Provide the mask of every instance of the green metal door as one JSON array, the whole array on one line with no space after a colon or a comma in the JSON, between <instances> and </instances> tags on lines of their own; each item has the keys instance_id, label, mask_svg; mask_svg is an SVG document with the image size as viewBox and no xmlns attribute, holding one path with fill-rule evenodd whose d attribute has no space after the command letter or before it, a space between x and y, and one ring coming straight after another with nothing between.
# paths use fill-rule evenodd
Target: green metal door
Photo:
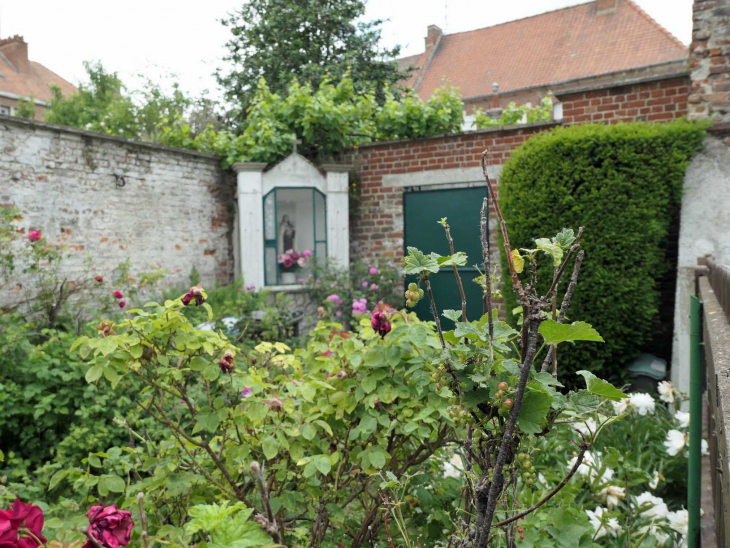
<instances>
[{"instance_id":1,"label":"green metal door","mask_svg":"<svg viewBox=\"0 0 730 548\"><path fill-rule=\"evenodd\" d=\"M480 213L483 201L487 194L487 187L482 185L477 187L440 190L408 191L404 193L404 239L406 248L410 246L416 247L425 253L435 252L443 256L451 255L443 227L438 222L442 217L447 217L454 243L455 251L464 251L468 256L467 266L459 268L467 303L467 316L471 321L482 316L482 290L473 280L479 275L475 264L482 264L480 236ZM440 314L444 309L461 310L461 299L453 271L451 267L431 276L431 284L437 306ZM422 298L414 309L421 320L433 320L428 298ZM454 323L442 316L441 320L445 329L452 329ZM406 284L417 280L413 277L407 277Z\"/></svg>"}]
</instances>

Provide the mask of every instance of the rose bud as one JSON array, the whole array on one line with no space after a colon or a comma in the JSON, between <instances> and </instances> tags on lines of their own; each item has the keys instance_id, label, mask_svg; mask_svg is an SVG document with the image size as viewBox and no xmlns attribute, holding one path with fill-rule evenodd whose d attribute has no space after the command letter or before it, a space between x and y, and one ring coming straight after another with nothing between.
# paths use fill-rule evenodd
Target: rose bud
<instances>
[{"instance_id":1,"label":"rose bud","mask_svg":"<svg viewBox=\"0 0 730 548\"><path fill-rule=\"evenodd\" d=\"M124 308L126 304L127 303L123 300L120 300L118 304L120 308Z\"/></svg>"},{"instance_id":2,"label":"rose bud","mask_svg":"<svg viewBox=\"0 0 730 548\"><path fill-rule=\"evenodd\" d=\"M116 289L113 293L113 296L118 299L120 299L124 297L123 293L121 291L117 290Z\"/></svg>"},{"instance_id":3,"label":"rose bud","mask_svg":"<svg viewBox=\"0 0 730 548\"><path fill-rule=\"evenodd\" d=\"M98 275L94 277L95 280L100 283L103 282L103 277L100 275Z\"/></svg>"}]
</instances>

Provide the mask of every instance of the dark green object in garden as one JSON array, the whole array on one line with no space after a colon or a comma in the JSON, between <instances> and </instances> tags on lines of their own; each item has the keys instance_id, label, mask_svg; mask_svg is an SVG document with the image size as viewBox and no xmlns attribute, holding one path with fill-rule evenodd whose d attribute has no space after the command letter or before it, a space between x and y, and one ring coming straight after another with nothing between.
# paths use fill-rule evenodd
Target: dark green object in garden
<instances>
[{"instance_id":1,"label":"dark green object in garden","mask_svg":"<svg viewBox=\"0 0 730 548\"><path fill-rule=\"evenodd\" d=\"M473 320L482 317L482 289L473 280L480 275L474 264L482 264L481 247L479 236L480 212L483 200L487 194L486 184L481 180L480 186L469 188L415 192L405 192L404 197L404 239L406 248L412 246L422 250L430 250L444 256L451 255L443 226L438 223L442 217L446 217L454 243L455 251L465 252L468 257L467 265L458 268L466 296L468 319ZM445 268L430 278L435 300L440 313L445 309L461 310L461 299L452 268ZM425 321L434 320L427 297L422 298L414 308L419 318ZM453 321L440 317L445 330L453 329ZM406 285L411 282L418 282L415 276L407 276Z\"/></svg>"},{"instance_id":2,"label":"dark green object in garden","mask_svg":"<svg viewBox=\"0 0 730 548\"><path fill-rule=\"evenodd\" d=\"M561 373L569 373L583 368L618 384L626 380L626 364L647 348L652 339L671 345L671 317L661 326L658 316L662 305L672 309L670 291L662 297L661 286L674 275L667 252L668 234L680 204L684 175L692 156L701 148L705 125L682 121L663 124L635 123L611 125L590 125L561 128L533 137L514 152L503 168L500 184L501 204L513 248L534 248L533 238L552 237L563 228L586 227L580 243L586 254L568 316L589 322L607 342L599 346L580 343L559 350L558 362ZM551 277L552 265L542 259L539 277L544 292ZM504 291L507 314L517 305L511 291ZM567 383L577 385L583 381L569 374ZM559 289L563 293L570 276L565 276ZM650 351L664 357L663 347ZM506 272L506 258L502 256L502 273Z\"/></svg>"},{"instance_id":3,"label":"dark green object in garden","mask_svg":"<svg viewBox=\"0 0 730 548\"><path fill-rule=\"evenodd\" d=\"M702 395L703 387L701 355L702 332L701 325L701 303L693 294L690 305L690 417L689 440L688 479L688 500L687 504L689 521L688 528L688 548L698 548L700 544L701 469L702 413Z\"/></svg>"}]
</instances>

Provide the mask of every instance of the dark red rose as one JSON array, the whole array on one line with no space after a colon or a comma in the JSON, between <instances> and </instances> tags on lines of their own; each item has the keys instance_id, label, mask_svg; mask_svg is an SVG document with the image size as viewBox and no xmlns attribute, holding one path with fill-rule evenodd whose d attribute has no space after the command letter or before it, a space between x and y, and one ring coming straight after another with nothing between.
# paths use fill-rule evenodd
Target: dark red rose
<instances>
[{"instance_id":1,"label":"dark red rose","mask_svg":"<svg viewBox=\"0 0 730 548\"><path fill-rule=\"evenodd\" d=\"M219 367L223 373L232 373L235 366L232 350L228 349L222 357L219 362Z\"/></svg>"},{"instance_id":2,"label":"dark red rose","mask_svg":"<svg viewBox=\"0 0 730 548\"><path fill-rule=\"evenodd\" d=\"M107 507L97 506L93 506L90 510L88 515L90 524L88 530L89 534L95 538L100 544L106 548L118 548L129 544L131 532L134 525L131 512L117 509L115 504ZM90 540L81 548L95 548Z\"/></svg>"},{"instance_id":3,"label":"dark red rose","mask_svg":"<svg viewBox=\"0 0 730 548\"><path fill-rule=\"evenodd\" d=\"M16 498L10 510L0 510L0 548L36 548L47 543L42 534L44 517L41 509L31 503L25 504Z\"/></svg>"},{"instance_id":4,"label":"dark red rose","mask_svg":"<svg viewBox=\"0 0 730 548\"><path fill-rule=\"evenodd\" d=\"M205 299L202 292L202 284L199 283L196 287L192 287L183 297L182 302L184 306L188 306L194 299L196 306L199 306L205 302Z\"/></svg>"},{"instance_id":5,"label":"dark red rose","mask_svg":"<svg viewBox=\"0 0 730 548\"><path fill-rule=\"evenodd\" d=\"M118 304L120 308L124 308L126 304L127 303L123 300L120 300Z\"/></svg>"},{"instance_id":6,"label":"dark red rose","mask_svg":"<svg viewBox=\"0 0 730 548\"><path fill-rule=\"evenodd\" d=\"M120 299L124 297L123 293L121 291L117 290L116 289L113 293L113 296L118 299Z\"/></svg>"},{"instance_id":7,"label":"dark red rose","mask_svg":"<svg viewBox=\"0 0 730 548\"><path fill-rule=\"evenodd\" d=\"M380 310L375 310L371 317L371 325L374 330L380 334L381 338L384 338L387 333L391 331L391 325L386 316L385 313Z\"/></svg>"},{"instance_id":8,"label":"dark red rose","mask_svg":"<svg viewBox=\"0 0 730 548\"><path fill-rule=\"evenodd\" d=\"M98 275L94 277L95 280L100 283L103 282L103 277L100 275Z\"/></svg>"}]
</instances>

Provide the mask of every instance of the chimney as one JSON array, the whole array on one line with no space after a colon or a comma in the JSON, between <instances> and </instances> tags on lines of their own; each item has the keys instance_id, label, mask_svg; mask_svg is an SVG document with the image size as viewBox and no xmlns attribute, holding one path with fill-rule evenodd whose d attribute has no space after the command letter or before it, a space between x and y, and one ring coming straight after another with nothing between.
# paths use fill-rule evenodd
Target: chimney
<instances>
[{"instance_id":1,"label":"chimney","mask_svg":"<svg viewBox=\"0 0 730 548\"><path fill-rule=\"evenodd\" d=\"M596 8L596 15L602 15L606 14L615 13L617 9L619 0L595 0Z\"/></svg>"},{"instance_id":2,"label":"chimney","mask_svg":"<svg viewBox=\"0 0 730 548\"><path fill-rule=\"evenodd\" d=\"M429 25L428 28L427 36L425 39L425 46L426 50L432 47L436 46L442 35L443 31L436 25Z\"/></svg>"},{"instance_id":3,"label":"chimney","mask_svg":"<svg viewBox=\"0 0 730 548\"><path fill-rule=\"evenodd\" d=\"M0 40L0 53L4 55L12 64L19 73L30 73L30 63L28 59L28 45L21 36L16 35L6 39Z\"/></svg>"}]
</instances>

